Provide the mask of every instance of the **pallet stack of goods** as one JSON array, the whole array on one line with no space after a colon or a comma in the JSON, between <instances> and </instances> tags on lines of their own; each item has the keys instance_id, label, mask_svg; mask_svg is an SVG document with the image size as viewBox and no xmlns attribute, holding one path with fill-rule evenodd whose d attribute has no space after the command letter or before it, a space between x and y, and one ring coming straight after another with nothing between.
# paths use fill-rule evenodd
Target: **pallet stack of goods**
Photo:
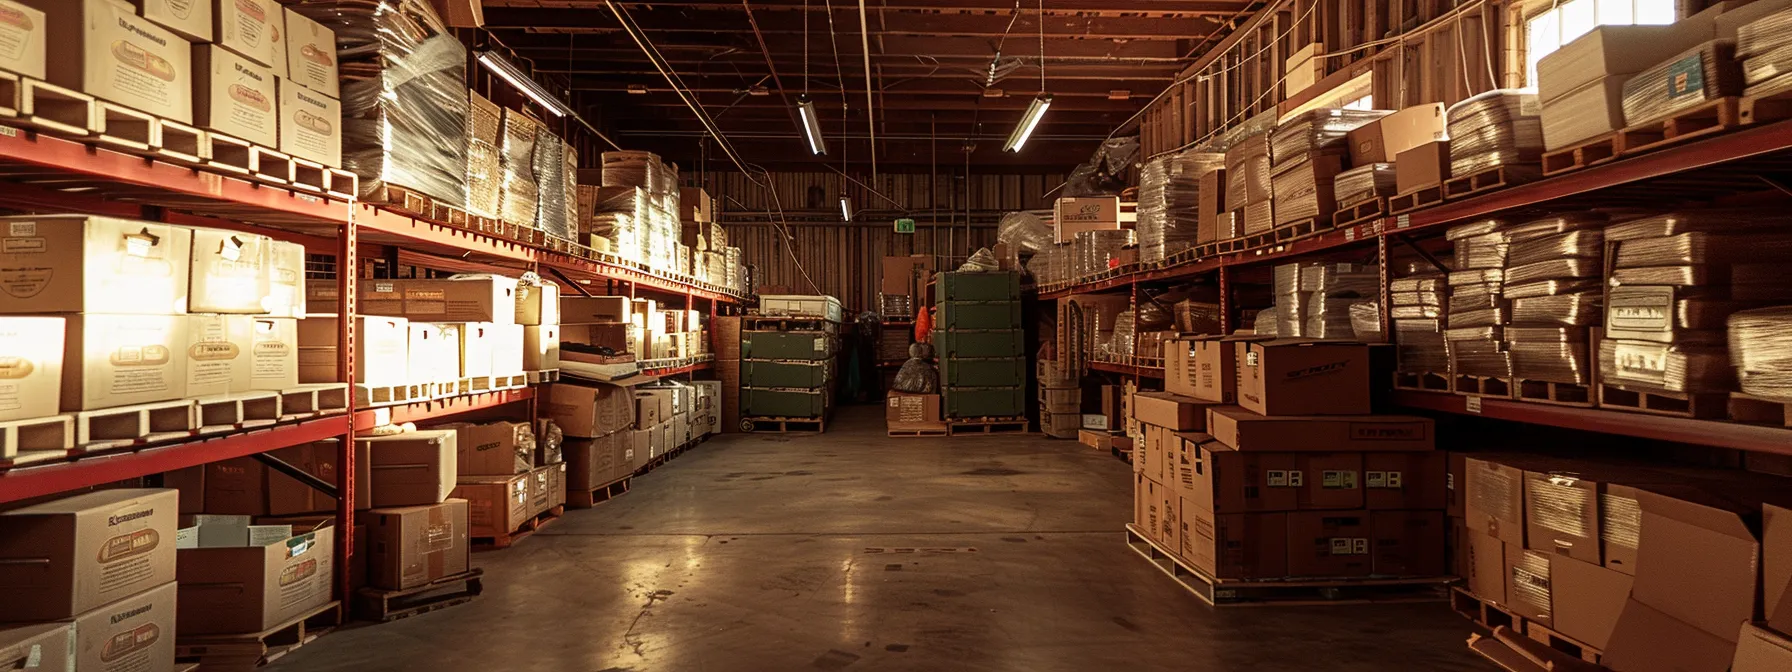
<instances>
[{"instance_id":1,"label":"pallet stack of goods","mask_svg":"<svg viewBox=\"0 0 1792 672\"><path fill-rule=\"evenodd\" d=\"M719 385L717 406L721 432L739 432L742 427L740 406L742 333L742 316L713 315L711 319L711 341L715 356L715 370Z\"/></svg>"},{"instance_id":2,"label":"pallet stack of goods","mask_svg":"<svg viewBox=\"0 0 1792 672\"><path fill-rule=\"evenodd\" d=\"M691 258L689 274L699 282L724 287L736 288L737 284L731 278L730 269L739 266L739 248L729 248L727 233L720 223L719 202L711 197L705 189L698 187L682 187L680 191L679 201L680 205L681 243L688 248ZM735 250L731 267L729 249Z\"/></svg>"},{"instance_id":3,"label":"pallet stack of goods","mask_svg":"<svg viewBox=\"0 0 1792 672\"><path fill-rule=\"evenodd\" d=\"M1447 141L1445 106L1434 103L1409 107L1391 112L1351 131L1345 136L1352 168L1341 172L1334 178L1333 187L1336 206L1333 222L1335 226L1347 226L1380 217L1388 211L1388 199L1401 192L1397 163L1400 154L1419 147Z\"/></svg>"},{"instance_id":4,"label":"pallet stack of goods","mask_svg":"<svg viewBox=\"0 0 1792 672\"><path fill-rule=\"evenodd\" d=\"M527 385L530 376L525 360L544 366L556 362L558 350L552 284L534 284L524 293L517 278L491 274L463 274L441 279L379 279L360 281L355 346L357 405L367 407L497 391ZM298 336L301 381L336 379L337 335L336 317L306 320ZM308 287L317 303L336 290L333 282L321 282ZM527 355L529 334L537 336Z\"/></svg>"},{"instance_id":5,"label":"pallet stack of goods","mask_svg":"<svg viewBox=\"0 0 1792 672\"><path fill-rule=\"evenodd\" d=\"M1038 397L1040 402L1039 423L1041 432L1051 438L1076 439L1083 426L1081 413L1083 393L1074 372L1063 366L1058 360L1041 358L1037 362Z\"/></svg>"},{"instance_id":6,"label":"pallet stack of goods","mask_svg":"<svg viewBox=\"0 0 1792 672\"><path fill-rule=\"evenodd\" d=\"M13 402L0 412L0 422L18 438L9 438L0 455L15 464L72 457L71 451L90 452L272 424L288 416L314 412L320 390L329 398L324 405L338 411L347 407L339 377L302 386L296 336L306 311L304 247L254 234L94 216L62 215L6 217L0 271L16 279L17 290L0 297L4 342L22 358L11 385Z\"/></svg>"},{"instance_id":7,"label":"pallet stack of goods","mask_svg":"<svg viewBox=\"0 0 1792 672\"><path fill-rule=\"evenodd\" d=\"M611 356L629 355L644 368L704 359L710 356L710 345L702 314L697 311L667 308L655 300L622 296L567 296L560 299L559 318L559 338L562 343L575 344L580 351Z\"/></svg>"},{"instance_id":8,"label":"pallet stack of goods","mask_svg":"<svg viewBox=\"0 0 1792 672\"><path fill-rule=\"evenodd\" d=\"M1158 157L1146 162L1140 173L1140 186L1136 225L1140 261L1147 265L1159 264L1199 244L1200 204L1210 196L1203 191L1205 187L1199 177L1224 168L1224 154L1191 151Z\"/></svg>"},{"instance_id":9,"label":"pallet stack of goods","mask_svg":"<svg viewBox=\"0 0 1792 672\"><path fill-rule=\"evenodd\" d=\"M1323 108L1304 113L1281 123L1269 137L1270 192L1276 241L1287 240L1308 236L1330 228L1336 206L1334 178L1349 166L1350 154L1346 139L1347 134L1387 115L1385 111L1334 109ZM1246 214L1247 233L1261 233L1261 217L1251 218Z\"/></svg>"},{"instance_id":10,"label":"pallet stack of goods","mask_svg":"<svg viewBox=\"0 0 1792 672\"><path fill-rule=\"evenodd\" d=\"M641 419L642 407L637 403L632 388L618 385L557 383L545 389L544 415L566 436L562 449L566 466L566 504L574 508L589 508L627 491L627 480L648 463L655 435L653 418ZM650 414L657 414L657 403L646 409Z\"/></svg>"},{"instance_id":11,"label":"pallet stack of goods","mask_svg":"<svg viewBox=\"0 0 1792 672\"><path fill-rule=\"evenodd\" d=\"M939 364L945 417L951 425L999 422L1026 422L1025 391L1028 372L1024 331L1021 320L1020 275L1016 272L974 272L954 271L937 274L935 283L936 315L932 341Z\"/></svg>"},{"instance_id":12,"label":"pallet stack of goods","mask_svg":"<svg viewBox=\"0 0 1792 672\"><path fill-rule=\"evenodd\" d=\"M1378 309L1379 266L1345 263L1315 263L1279 264L1273 270L1274 304L1255 315L1255 334L1287 338L1298 337L1333 340L1380 341Z\"/></svg>"},{"instance_id":13,"label":"pallet stack of goods","mask_svg":"<svg viewBox=\"0 0 1792 672\"><path fill-rule=\"evenodd\" d=\"M746 292L746 268L739 248L727 245L727 235L719 222L715 202L702 188L680 188L677 167L648 152L618 151L603 153L601 167L582 171L577 185L578 240L602 255L612 255L623 263L676 276L696 279L734 292Z\"/></svg>"},{"instance_id":14,"label":"pallet stack of goods","mask_svg":"<svg viewBox=\"0 0 1792 672\"><path fill-rule=\"evenodd\" d=\"M927 283L925 279L933 276L933 258L925 255L883 257L880 267L878 312L880 321L875 353L881 373L881 389L890 390L899 367L910 358L909 347L915 341L914 322L920 309L924 304Z\"/></svg>"},{"instance_id":15,"label":"pallet stack of goods","mask_svg":"<svg viewBox=\"0 0 1792 672\"><path fill-rule=\"evenodd\" d=\"M489 423L453 423L430 428L455 432L457 452L457 484L451 496L468 501L472 536L500 548L506 547L522 536L557 518L563 513L569 488L565 443L552 447L538 441L531 422L498 421Z\"/></svg>"},{"instance_id":16,"label":"pallet stack of goods","mask_svg":"<svg viewBox=\"0 0 1792 672\"><path fill-rule=\"evenodd\" d=\"M830 296L790 295L761 295L760 315L742 317L741 340L740 404L741 426L744 430L805 431L825 431L826 419L833 406L833 393L838 383L837 362L840 340L839 331L842 310L838 299Z\"/></svg>"}]
</instances>

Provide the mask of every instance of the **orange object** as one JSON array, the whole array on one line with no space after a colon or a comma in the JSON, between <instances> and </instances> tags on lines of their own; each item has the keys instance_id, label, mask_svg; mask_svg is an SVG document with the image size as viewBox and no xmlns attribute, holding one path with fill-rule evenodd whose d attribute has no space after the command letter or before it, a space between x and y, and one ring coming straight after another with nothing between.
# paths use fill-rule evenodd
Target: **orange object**
<instances>
[{"instance_id":1,"label":"orange object","mask_svg":"<svg viewBox=\"0 0 1792 672\"><path fill-rule=\"evenodd\" d=\"M932 317L931 312L927 307L923 307L918 310L915 322L915 341L921 343L930 343L930 336L932 329Z\"/></svg>"}]
</instances>

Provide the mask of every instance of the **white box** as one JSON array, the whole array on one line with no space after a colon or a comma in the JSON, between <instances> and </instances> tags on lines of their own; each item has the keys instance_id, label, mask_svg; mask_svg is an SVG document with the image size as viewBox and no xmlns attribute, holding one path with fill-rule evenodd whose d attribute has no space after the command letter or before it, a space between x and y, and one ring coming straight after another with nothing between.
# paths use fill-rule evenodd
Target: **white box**
<instances>
[{"instance_id":1,"label":"white box","mask_svg":"<svg viewBox=\"0 0 1792 672\"><path fill-rule=\"evenodd\" d=\"M487 322L468 322L460 325L457 349L457 359L458 375L462 377L481 377L494 375L495 351L495 325Z\"/></svg>"},{"instance_id":2,"label":"white box","mask_svg":"<svg viewBox=\"0 0 1792 672\"><path fill-rule=\"evenodd\" d=\"M843 311L839 300L833 296L813 295L766 295L760 297L761 314L770 315L788 314L793 315L819 316L831 321L841 322Z\"/></svg>"},{"instance_id":3,"label":"white box","mask_svg":"<svg viewBox=\"0 0 1792 672\"><path fill-rule=\"evenodd\" d=\"M458 363L449 364L446 362L458 359L458 334L454 334L452 343L448 332L453 325L425 322L410 322L408 328L408 361L406 381L411 384L446 381L458 378ZM452 351L452 357L446 355Z\"/></svg>"},{"instance_id":4,"label":"white box","mask_svg":"<svg viewBox=\"0 0 1792 672\"><path fill-rule=\"evenodd\" d=\"M285 41L286 79L331 98L340 98L337 46L334 32L317 22L287 9Z\"/></svg>"},{"instance_id":5,"label":"white box","mask_svg":"<svg viewBox=\"0 0 1792 672\"><path fill-rule=\"evenodd\" d=\"M279 142L279 111L275 108L278 95L275 74L267 67L216 45L194 45L193 50L194 101L194 125L268 148L274 148Z\"/></svg>"},{"instance_id":6,"label":"white box","mask_svg":"<svg viewBox=\"0 0 1792 672\"><path fill-rule=\"evenodd\" d=\"M215 29L214 37L217 43L265 66L273 63L275 37L284 24L283 7L273 0L217 0L214 7Z\"/></svg>"},{"instance_id":7,"label":"white box","mask_svg":"<svg viewBox=\"0 0 1792 672\"><path fill-rule=\"evenodd\" d=\"M491 355L491 376L514 376L523 374L526 370L525 365L525 325L516 325L491 325L492 340ZM557 360L557 339L555 345L555 355Z\"/></svg>"},{"instance_id":8,"label":"white box","mask_svg":"<svg viewBox=\"0 0 1792 672\"><path fill-rule=\"evenodd\" d=\"M192 100L191 43L173 32L135 14L131 5L113 0L35 0L32 4L47 13L47 43L59 45L56 58L48 60L45 79L53 84L79 91L111 102L185 124L192 124Z\"/></svg>"},{"instance_id":9,"label":"white box","mask_svg":"<svg viewBox=\"0 0 1792 672\"><path fill-rule=\"evenodd\" d=\"M323 164L332 168L340 168L342 164L341 151L341 106L338 100L307 89L282 79L279 83L280 97L279 151L300 158Z\"/></svg>"},{"instance_id":10,"label":"white box","mask_svg":"<svg viewBox=\"0 0 1792 672\"><path fill-rule=\"evenodd\" d=\"M142 16L178 34L189 41L202 43L211 42L213 38L213 13L212 0L133 0Z\"/></svg>"},{"instance_id":11,"label":"white box","mask_svg":"<svg viewBox=\"0 0 1792 672\"><path fill-rule=\"evenodd\" d=\"M355 383L377 388L408 384L410 322L406 318L362 315L355 319ZM298 360L300 383L343 382L337 367L340 323L336 315L316 314L297 322Z\"/></svg>"},{"instance_id":12,"label":"white box","mask_svg":"<svg viewBox=\"0 0 1792 672\"><path fill-rule=\"evenodd\" d=\"M287 26L289 18L295 13L283 7L280 10L280 16L275 22L276 29L273 33L270 42L270 61L267 67L275 76L283 80L289 77L288 49L291 38Z\"/></svg>"},{"instance_id":13,"label":"white box","mask_svg":"<svg viewBox=\"0 0 1792 672\"><path fill-rule=\"evenodd\" d=\"M283 241L273 240L267 248L266 268L269 286L262 306L270 316L281 317L304 318L307 309L305 279L306 248L301 244Z\"/></svg>"},{"instance_id":14,"label":"white box","mask_svg":"<svg viewBox=\"0 0 1792 672\"><path fill-rule=\"evenodd\" d=\"M181 351L186 345L187 316L148 315L83 314L68 317L62 371L62 411L68 412L179 399L186 396L186 357Z\"/></svg>"},{"instance_id":15,"label":"white box","mask_svg":"<svg viewBox=\"0 0 1792 672\"><path fill-rule=\"evenodd\" d=\"M189 267L192 247L192 230L169 225L103 217L63 215L46 217L29 216L0 218L0 289L0 314L115 313L177 314L187 312Z\"/></svg>"},{"instance_id":16,"label":"white box","mask_svg":"<svg viewBox=\"0 0 1792 672\"><path fill-rule=\"evenodd\" d=\"M559 325L525 325L523 329L522 365L525 371L537 371L559 369L560 331Z\"/></svg>"},{"instance_id":17,"label":"white box","mask_svg":"<svg viewBox=\"0 0 1792 672\"><path fill-rule=\"evenodd\" d=\"M59 406L64 342L65 320L60 317L0 317L0 421L36 418L58 414Z\"/></svg>"},{"instance_id":18,"label":"white box","mask_svg":"<svg viewBox=\"0 0 1792 672\"><path fill-rule=\"evenodd\" d=\"M252 319L251 374L250 389L277 391L291 389L299 385L297 319L283 317L256 317Z\"/></svg>"},{"instance_id":19,"label":"white box","mask_svg":"<svg viewBox=\"0 0 1792 672\"><path fill-rule=\"evenodd\" d=\"M186 346L183 350L186 357L186 396L200 397L220 395L249 389L251 368L250 361L254 343L251 334L253 326L251 317L240 315L187 315Z\"/></svg>"},{"instance_id":20,"label":"white box","mask_svg":"<svg viewBox=\"0 0 1792 672\"><path fill-rule=\"evenodd\" d=\"M192 231L193 236L188 308L193 312L206 312L248 314L265 314L264 299L269 294L270 279L266 269L266 253L272 241L265 236L225 230L199 228Z\"/></svg>"},{"instance_id":21,"label":"white box","mask_svg":"<svg viewBox=\"0 0 1792 672\"><path fill-rule=\"evenodd\" d=\"M0 0L0 70L6 71L39 79L45 79L46 55L46 17L44 12L9 0Z\"/></svg>"}]
</instances>

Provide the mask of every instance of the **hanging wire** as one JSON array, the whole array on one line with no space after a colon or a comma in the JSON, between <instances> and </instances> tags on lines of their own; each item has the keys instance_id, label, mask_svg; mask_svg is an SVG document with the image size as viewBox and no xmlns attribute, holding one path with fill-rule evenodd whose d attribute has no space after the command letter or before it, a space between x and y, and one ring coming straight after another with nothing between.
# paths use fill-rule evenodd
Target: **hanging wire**
<instances>
[{"instance_id":1,"label":"hanging wire","mask_svg":"<svg viewBox=\"0 0 1792 672\"><path fill-rule=\"evenodd\" d=\"M1044 0L1039 0L1039 14L1037 18L1039 57L1040 94L1044 95L1046 88L1046 75L1045 71L1046 65L1043 26L1045 17Z\"/></svg>"},{"instance_id":2,"label":"hanging wire","mask_svg":"<svg viewBox=\"0 0 1792 672\"><path fill-rule=\"evenodd\" d=\"M803 94L806 98L809 93L809 42L810 38L809 25L809 4L808 0L804 0L803 7L803 37L804 41L803 50Z\"/></svg>"}]
</instances>

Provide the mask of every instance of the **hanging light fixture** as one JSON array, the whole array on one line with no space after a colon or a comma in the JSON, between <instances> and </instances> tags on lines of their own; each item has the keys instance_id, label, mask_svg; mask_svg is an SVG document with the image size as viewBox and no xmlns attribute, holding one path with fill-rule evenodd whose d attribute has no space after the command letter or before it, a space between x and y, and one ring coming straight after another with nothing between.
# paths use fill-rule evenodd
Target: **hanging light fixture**
<instances>
[{"instance_id":1,"label":"hanging light fixture","mask_svg":"<svg viewBox=\"0 0 1792 672\"><path fill-rule=\"evenodd\" d=\"M537 104L556 116L564 117L573 114L574 110L557 99L553 94L522 70L494 51L487 50L479 53L478 62Z\"/></svg>"},{"instance_id":2,"label":"hanging light fixture","mask_svg":"<svg viewBox=\"0 0 1792 672\"><path fill-rule=\"evenodd\" d=\"M805 138L812 153L816 155L827 155L827 149L813 101L805 94L798 97L797 102L798 110Z\"/></svg>"},{"instance_id":3,"label":"hanging light fixture","mask_svg":"<svg viewBox=\"0 0 1792 672\"><path fill-rule=\"evenodd\" d=\"M850 197L846 196L842 196L839 201L844 222L852 222L852 210Z\"/></svg>"},{"instance_id":4,"label":"hanging light fixture","mask_svg":"<svg viewBox=\"0 0 1792 672\"><path fill-rule=\"evenodd\" d=\"M1045 12L1042 0L1040 0L1037 20L1039 48L1040 94L1031 101L1024 115L1004 145L1003 151L1017 153L1027 141L1049 108L1053 99L1051 94L1046 92L1045 64L1043 28Z\"/></svg>"}]
</instances>

